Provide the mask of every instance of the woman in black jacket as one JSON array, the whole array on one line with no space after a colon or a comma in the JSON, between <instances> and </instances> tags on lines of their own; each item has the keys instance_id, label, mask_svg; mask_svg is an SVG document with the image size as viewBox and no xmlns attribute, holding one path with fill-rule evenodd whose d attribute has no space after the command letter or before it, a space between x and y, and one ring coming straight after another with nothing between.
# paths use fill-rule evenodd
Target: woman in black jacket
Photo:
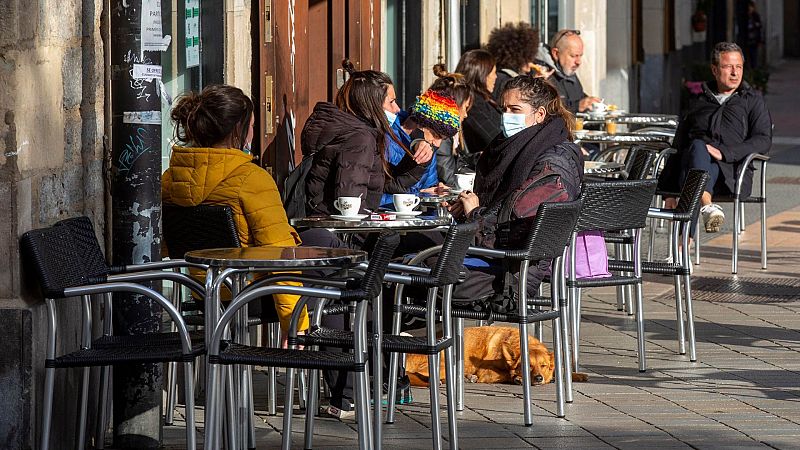
<instances>
[{"instance_id":1,"label":"woman in black jacket","mask_svg":"<svg viewBox=\"0 0 800 450\"><path fill-rule=\"evenodd\" d=\"M464 144L469 153L478 153L484 151L489 145L501 132L501 112L491 93L494 89L497 76L494 57L487 51L478 49L469 51L463 54L456 68L456 72L463 75L465 84L469 87L472 94L472 101L468 117L463 121L461 130Z\"/></svg>"},{"instance_id":2,"label":"woman in black jacket","mask_svg":"<svg viewBox=\"0 0 800 450\"><path fill-rule=\"evenodd\" d=\"M498 214L514 192L531 180L550 174L556 174L551 179L553 189L562 189L562 201L574 200L579 196L583 173L583 159L579 147L572 142L573 117L564 107L555 88L542 78L520 76L509 81L502 95L503 111L503 135L495 140L488 150L484 152L478 162L475 192L463 191L457 200L448 206L455 217L462 220L477 220L480 224L477 241L479 245L491 247L503 245L495 238L499 223ZM502 272L496 265L486 263L470 269L470 275L465 282L455 286L454 301L469 301L491 295L496 288L495 283ZM547 269L546 265L529 269L528 288L529 294L534 295Z\"/></svg>"},{"instance_id":3,"label":"woman in black jacket","mask_svg":"<svg viewBox=\"0 0 800 450\"><path fill-rule=\"evenodd\" d=\"M301 136L301 146L304 157L313 157L313 163L305 180L307 214L337 214L334 204L338 197L347 196L362 197L361 211L377 210L385 185L388 169L384 150L387 137L409 152L392 131L384 111L390 109L384 105L395 101L395 93L391 79L385 73L369 70L357 72L353 71L336 96L335 105L327 102L319 102L304 126ZM342 65L347 69L352 69L352 65L347 60Z\"/></svg>"}]
</instances>

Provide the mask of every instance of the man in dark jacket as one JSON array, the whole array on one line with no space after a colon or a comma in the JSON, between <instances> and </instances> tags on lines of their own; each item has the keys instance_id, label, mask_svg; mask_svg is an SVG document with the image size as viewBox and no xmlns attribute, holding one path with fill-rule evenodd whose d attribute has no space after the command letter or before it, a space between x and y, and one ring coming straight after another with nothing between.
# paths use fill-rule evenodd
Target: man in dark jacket
<instances>
[{"instance_id":1,"label":"man in dark jacket","mask_svg":"<svg viewBox=\"0 0 800 450\"><path fill-rule=\"evenodd\" d=\"M729 193L734 191L737 173L742 169L740 165L749 153L767 154L771 146L772 136L772 121L762 96L742 80L744 60L741 48L733 43L723 42L717 44L712 53L711 67L715 80L713 84L703 83L703 93L693 100L686 115L680 122L673 145L679 152L670 158L660 178L659 187L662 191L679 192L689 170L695 168L708 171L711 177L702 198L701 214L707 232L718 232L724 221L724 216L721 207L712 202L712 194L717 193ZM753 168L745 168L745 176L741 195L750 196ZM673 207L676 199L669 199L668 207Z\"/></svg>"},{"instance_id":2,"label":"man in dark jacket","mask_svg":"<svg viewBox=\"0 0 800 450\"><path fill-rule=\"evenodd\" d=\"M602 99L587 95L584 91L576 72L580 65L584 50L583 42L580 36L580 31L563 29L558 31L553 37L548 49L549 53L538 55L537 62L555 69L549 79L556 87L566 108L572 113L588 111L594 102L602 102Z\"/></svg>"}]
</instances>

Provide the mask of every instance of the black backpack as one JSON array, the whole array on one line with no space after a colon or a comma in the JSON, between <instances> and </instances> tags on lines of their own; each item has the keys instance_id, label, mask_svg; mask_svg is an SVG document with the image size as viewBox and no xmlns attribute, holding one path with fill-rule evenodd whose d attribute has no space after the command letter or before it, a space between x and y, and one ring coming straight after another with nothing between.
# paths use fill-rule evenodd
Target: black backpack
<instances>
[{"instance_id":1,"label":"black backpack","mask_svg":"<svg viewBox=\"0 0 800 450\"><path fill-rule=\"evenodd\" d=\"M297 219L306 217L306 204L305 179L312 165L313 157L308 157L303 159L299 166L293 169L288 175L284 182L283 199L283 204L288 218L293 218Z\"/></svg>"}]
</instances>

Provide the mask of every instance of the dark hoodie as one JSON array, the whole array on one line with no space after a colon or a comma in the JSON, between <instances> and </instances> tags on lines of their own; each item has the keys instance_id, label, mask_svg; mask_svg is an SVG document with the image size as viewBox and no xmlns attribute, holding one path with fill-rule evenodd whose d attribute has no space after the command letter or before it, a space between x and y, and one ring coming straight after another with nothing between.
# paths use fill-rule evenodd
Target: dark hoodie
<instances>
[{"instance_id":1,"label":"dark hoodie","mask_svg":"<svg viewBox=\"0 0 800 450\"><path fill-rule=\"evenodd\" d=\"M304 158L312 156L314 161L305 180L307 215L338 214L333 202L340 196L362 196L361 213L365 209L376 210L379 205L384 185L385 176L382 159L377 148L377 140L379 131L352 114L339 110L333 103L321 102L315 106L314 111L306 122L301 135L301 147Z\"/></svg>"}]
</instances>

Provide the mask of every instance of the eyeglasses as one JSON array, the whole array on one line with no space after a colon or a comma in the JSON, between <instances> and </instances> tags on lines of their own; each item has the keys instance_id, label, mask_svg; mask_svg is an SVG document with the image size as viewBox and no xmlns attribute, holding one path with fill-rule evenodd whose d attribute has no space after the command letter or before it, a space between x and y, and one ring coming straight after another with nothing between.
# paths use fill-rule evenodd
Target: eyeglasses
<instances>
[{"instance_id":1,"label":"eyeglasses","mask_svg":"<svg viewBox=\"0 0 800 450\"><path fill-rule=\"evenodd\" d=\"M556 39L550 47L553 48L557 48L557 43L565 37L574 35L578 36L581 34L580 30L575 29L573 30L564 30Z\"/></svg>"}]
</instances>

